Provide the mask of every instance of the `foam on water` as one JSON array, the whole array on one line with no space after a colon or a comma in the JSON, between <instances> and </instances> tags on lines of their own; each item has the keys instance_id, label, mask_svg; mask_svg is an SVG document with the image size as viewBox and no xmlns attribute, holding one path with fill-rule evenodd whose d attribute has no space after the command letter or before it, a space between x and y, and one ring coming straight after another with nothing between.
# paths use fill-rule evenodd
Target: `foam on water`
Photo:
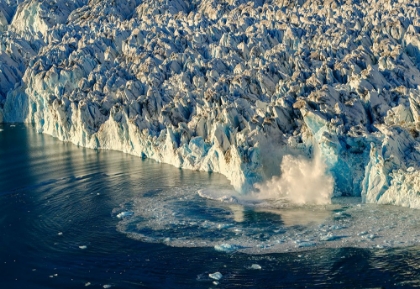
<instances>
[{"instance_id":1,"label":"foam on water","mask_svg":"<svg viewBox=\"0 0 420 289\"><path fill-rule=\"evenodd\" d=\"M163 243L170 246L185 247L210 247L227 253L242 252L254 254L297 251L320 248L358 247L363 248L376 248L410 246L420 244L420 215L418 210L392 206L361 204L361 198L334 198L331 204L321 205L299 205L278 200L251 200L225 188L201 189L197 186L165 189L151 195L146 193L121 205L112 212L116 219L121 212L133 211L133 214L120 219L117 226L118 230L131 238L138 239L146 242Z\"/></svg>"}]
</instances>

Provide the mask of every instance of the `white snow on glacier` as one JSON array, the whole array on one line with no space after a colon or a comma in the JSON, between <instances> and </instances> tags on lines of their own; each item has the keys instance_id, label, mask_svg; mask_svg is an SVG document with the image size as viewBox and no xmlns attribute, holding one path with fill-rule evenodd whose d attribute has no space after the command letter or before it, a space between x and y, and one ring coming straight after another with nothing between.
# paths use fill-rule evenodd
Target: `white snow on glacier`
<instances>
[{"instance_id":1,"label":"white snow on glacier","mask_svg":"<svg viewBox=\"0 0 420 289\"><path fill-rule=\"evenodd\" d=\"M331 196L360 196L367 203L391 204L420 208L420 20L420 3L409 0L192 0L126 0L65 0L51 1L29 0L2 0L0 4L0 122L33 122L39 131L88 148L114 149L189 169L219 172L227 176L237 191L250 192L258 182L261 191L273 191L278 183L284 188L285 174L293 175L291 165L307 162L308 166L316 164L320 174L314 177L326 186L312 192L314 198L297 202L311 202ZM314 147L319 148L319 159L314 156ZM292 185L291 195L297 191Z\"/></svg>"}]
</instances>

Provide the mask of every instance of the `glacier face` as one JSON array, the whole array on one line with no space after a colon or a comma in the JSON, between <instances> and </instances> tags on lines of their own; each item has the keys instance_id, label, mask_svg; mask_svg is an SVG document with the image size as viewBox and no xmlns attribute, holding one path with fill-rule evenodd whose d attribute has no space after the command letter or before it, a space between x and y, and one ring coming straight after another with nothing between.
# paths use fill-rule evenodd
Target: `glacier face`
<instances>
[{"instance_id":1,"label":"glacier face","mask_svg":"<svg viewBox=\"0 0 420 289\"><path fill-rule=\"evenodd\" d=\"M279 165L285 155L310 157L316 146L335 182L334 195L361 196L365 202L391 204L420 208L420 139L419 135L420 103L420 4L410 0L299 0L193 0L126 0L65 0L52 1L30 0L3 0L0 5L0 122L33 122L38 131L90 148L114 149L189 169L219 172L227 176L237 190L250 191L254 185L280 173Z\"/></svg>"}]
</instances>

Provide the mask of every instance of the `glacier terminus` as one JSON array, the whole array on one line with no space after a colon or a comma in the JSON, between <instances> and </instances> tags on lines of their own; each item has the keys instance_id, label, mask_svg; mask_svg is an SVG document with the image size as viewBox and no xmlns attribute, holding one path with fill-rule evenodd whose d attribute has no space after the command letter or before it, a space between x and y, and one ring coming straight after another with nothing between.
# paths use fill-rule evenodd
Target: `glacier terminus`
<instances>
[{"instance_id":1,"label":"glacier terminus","mask_svg":"<svg viewBox=\"0 0 420 289\"><path fill-rule=\"evenodd\" d=\"M37 131L88 148L117 150L187 169L217 172L226 176L237 191L245 193L258 189L263 190L272 183L292 188L288 193L280 190L279 194L293 194L297 185L288 183L283 176L300 174L289 169L306 163L310 171L322 168L312 176L329 187L327 191L313 190L313 195L322 194L328 198L343 196L361 196L364 202L420 208L420 2L408 0L175 0L46 0L0 0L0 123L26 122L34 124ZM307 176L302 173L299 182Z\"/></svg>"}]
</instances>

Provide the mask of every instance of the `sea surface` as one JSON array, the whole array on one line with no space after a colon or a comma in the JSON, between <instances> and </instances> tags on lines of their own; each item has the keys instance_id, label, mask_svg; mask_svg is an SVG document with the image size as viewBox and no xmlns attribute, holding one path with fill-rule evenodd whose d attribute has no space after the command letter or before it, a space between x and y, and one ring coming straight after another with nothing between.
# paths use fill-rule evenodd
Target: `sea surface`
<instances>
[{"instance_id":1,"label":"sea surface","mask_svg":"<svg viewBox=\"0 0 420 289\"><path fill-rule=\"evenodd\" d=\"M33 127L21 125L0 124L0 288L411 288L420 287L420 227L418 210L400 209L387 206L364 206L353 200L322 207L283 207L275 203L268 206L238 203L235 198L220 201L205 198L197 192L219 191L226 192L232 190L228 180L222 175L184 170L118 152L85 149L35 132Z\"/></svg>"}]
</instances>

